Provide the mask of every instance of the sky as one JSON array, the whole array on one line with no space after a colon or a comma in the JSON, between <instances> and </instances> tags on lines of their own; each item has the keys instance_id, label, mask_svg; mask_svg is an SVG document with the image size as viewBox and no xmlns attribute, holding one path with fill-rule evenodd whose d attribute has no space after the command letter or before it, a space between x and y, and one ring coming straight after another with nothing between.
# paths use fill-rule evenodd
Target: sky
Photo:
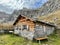
<instances>
[{"instance_id":1,"label":"sky","mask_svg":"<svg viewBox=\"0 0 60 45\"><path fill-rule=\"evenodd\" d=\"M8 13L11 13L15 10L19 10L25 8L23 7L30 9L35 9L40 7L49 0L0 0L0 11Z\"/></svg>"}]
</instances>

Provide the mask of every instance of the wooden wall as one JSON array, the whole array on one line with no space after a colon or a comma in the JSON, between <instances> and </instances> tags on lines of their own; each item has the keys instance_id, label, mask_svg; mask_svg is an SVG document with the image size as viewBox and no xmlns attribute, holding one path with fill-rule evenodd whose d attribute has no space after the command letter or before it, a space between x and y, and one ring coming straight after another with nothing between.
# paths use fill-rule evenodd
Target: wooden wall
<instances>
[{"instance_id":1,"label":"wooden wall","mask_svg":"<svg viewBox=\"0 0 60 45\"><path fill-rule=\"evenodd\" d=\"M34 29L34 25L36 24L32 23L34 22L30 20L25 18L21 18L20 20L19 18L18 24L17 22L16 26L28 25L29 31L33 31Z\"/></svg>"}]
</instances>

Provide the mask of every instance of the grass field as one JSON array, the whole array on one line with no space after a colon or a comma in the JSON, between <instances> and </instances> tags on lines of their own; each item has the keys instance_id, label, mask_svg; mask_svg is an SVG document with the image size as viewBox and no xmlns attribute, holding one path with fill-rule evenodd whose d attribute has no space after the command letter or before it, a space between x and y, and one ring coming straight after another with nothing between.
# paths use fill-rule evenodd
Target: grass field
<instances>
[{"instance_id":1,"label":"grass field","mask_svg":"<svg viewBox=\"0 0 60 45\"><path fill-rule=\"evenodd\" d=\"M37 45L39 44L34 42L24 39L26 38L21 37L11 34L2 34L4 35L0 35L0 45Z\"/></svg>"},{"instance_id":2,"label":"grass field","mask_svg":"<svg viewBox=\"0 0 60 45\"><path fill-rule=\"evenodd\" d=\"M37 42L30 41L25 39L26 38L21 37L11 34L4 34L0 35L0 45L56 45L60 45L60 36L56 35L53 35L49 36L49 40L48 41L44 41L44 40L40 43L42 44L40 44Z\"/></svg>"}]
</instances>

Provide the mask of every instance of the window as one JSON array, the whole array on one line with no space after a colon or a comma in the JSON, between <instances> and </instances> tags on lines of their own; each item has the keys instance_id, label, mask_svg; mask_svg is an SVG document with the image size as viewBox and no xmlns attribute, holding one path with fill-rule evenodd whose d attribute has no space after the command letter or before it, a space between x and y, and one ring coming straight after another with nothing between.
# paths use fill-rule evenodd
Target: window
<instances>
[{"instance_id":1,"label":"window","mask_svg":"<svg viewBox=\"0 0 60 45\"><path fill-rule=\"evenodd\" d=\"M23 30L28 30L28 25L23 25L22 31Z\"/></svg>"}]
</instances>

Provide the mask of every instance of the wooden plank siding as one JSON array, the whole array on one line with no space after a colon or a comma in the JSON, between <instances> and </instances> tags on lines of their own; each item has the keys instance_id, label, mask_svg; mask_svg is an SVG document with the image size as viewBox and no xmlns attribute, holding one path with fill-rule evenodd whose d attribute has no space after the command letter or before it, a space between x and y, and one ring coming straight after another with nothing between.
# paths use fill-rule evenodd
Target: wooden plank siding
<instances>
[{"instance_id":1,"label":"wooden plank siding","mask_svg":"<svg viewBox=\"0 0 60 45\"><path fill-rule=\"evenodd\" d=\"M34 26L35 24L31 21L27 21L26 17L25 19L19 19L19 20L16 26L27 25L28 25L29 29L29 31L33 31L34 30Z\"/></svg>"}]
</instances>

